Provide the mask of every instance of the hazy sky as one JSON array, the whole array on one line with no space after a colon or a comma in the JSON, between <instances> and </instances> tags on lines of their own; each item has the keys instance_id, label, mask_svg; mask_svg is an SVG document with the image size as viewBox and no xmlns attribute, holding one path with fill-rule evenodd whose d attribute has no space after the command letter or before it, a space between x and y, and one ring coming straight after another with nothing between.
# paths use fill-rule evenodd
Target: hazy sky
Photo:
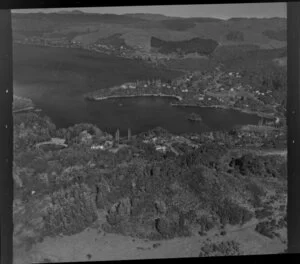
<instances>
[{"instance_id":1,"label":"hazy sky","mask_svg":"<svg viewBox=\"0 0 300 264\"><path fill-rule=\"evenodd\" d=\"M80 10L85 12L100 13L112 13L116 14L133 13L146 13L163 14L168 16L187 17L215 17L225 19L233 17L286 17L286 2L280 3L259 3L241 4L195 5L188 5L150 6L120 7L105 7L83 8L73 8L65 9L67 8L35 9L30 9L14 10L14 12L20 12L24 13L35 12L55 12L63 10Z\"/></svg>"}]
</instances>

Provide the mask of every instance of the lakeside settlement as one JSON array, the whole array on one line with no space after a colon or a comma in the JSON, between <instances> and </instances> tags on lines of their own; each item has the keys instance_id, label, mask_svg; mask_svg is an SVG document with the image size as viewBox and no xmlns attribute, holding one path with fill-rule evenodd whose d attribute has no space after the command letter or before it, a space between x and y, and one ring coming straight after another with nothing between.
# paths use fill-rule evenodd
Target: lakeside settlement
<instances>
[{"instance_id":1,"label":"lakeside settlement","mask_svg":"<svg viewBox=\"0 0 300 264\"><path fill-rule=\"evenodd\" d=\"M231 109L250 114L255 114L266 120L264 122L269 125L279 125L285 123L285 117L277 108L276 100L272 97L272 91L260 91L249 85L244 85L239 81L242 77L239 72L224 72L218 68L213 72L192 72L174 80L163 81L159 79L155 80L148 80L125 83L119 86L99 90L86 95L85 98L89 100L99 101L114 98L138 97L145 96L154 96L169 97L177 99L177 102L171 102L171 106L182 107L209 107L225 109Z\"/></svg>"}]
</instances>

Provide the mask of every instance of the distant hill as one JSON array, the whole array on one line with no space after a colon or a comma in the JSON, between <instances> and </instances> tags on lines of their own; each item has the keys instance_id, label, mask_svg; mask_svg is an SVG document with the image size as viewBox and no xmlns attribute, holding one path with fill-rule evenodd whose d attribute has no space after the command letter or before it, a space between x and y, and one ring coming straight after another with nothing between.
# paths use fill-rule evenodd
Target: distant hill
<instances>
[{"instance_id":1,"label":"distant hill","mask_svg":"<svg viewBox=\"0 0 300 264\"><path fill-rule=\"evenodd\" d=\"M211 18L207 18L204 17L200 18L180 18L163 20L161 21L162 25L168 29L173 30L177 30L182 31L187 30L196 26L198 22L199 23L203 23L218 22L222 22L222 20L221 19Z\"/></svg>"},{"instance_id":2,"label":"distant hill","mask_svg":"<svg viewBox=\"0 0 300 264\"><path fill-rule=\"evenodd\" d=\"M146 20L155 21L159 21L164 20L177 18L175 17L171 17L164 15L159 14L143 13L132 13L134 14L127 13L129 14L124 14L124 15L136 18L140 18Z\"/></svg>"},{"instance_id":3,"label":"distant hill","mask_svg":"<svg viewBox=\"0 0 300 264\"><path fill-rule=\"evenodd\" d=\"M185 19L168 19L170 20L165 20L161 21L162 26L166 28L167 29L173 30L184 31L188 29L192 28L196 26L196 23L193 22Z\"/></svg>"},{"instance_id":4,"label":"distant hill","mask_svg":"<svg viewBox=\"0 0 300 264\"><path fill-rule=\"evenodd\" d=\"M65 26L65 23L72 23L76 24L87 23L100 23L123 24L127 24L141 22L145 20L124 15L108 14L85 13L83 12L64 12L62 13L30 13L28 14L14 13L12 17L14 21L22 19L31 20L35 20L40 19L38 20L45 21L55 23L60 23L60 26Z\"/></svg>"},{"instance_id":5,"label":"distant hill","mask_svg":"<svg viewBox=\"0 0 300 264\"><path fill-rule=\"evenodd\" d=\"M243 32L239 31L230 31L226 36L227 40L232 41L244 41L244 36Z\"/></svg>"},{"instance_id":6,"label":"distant hill","mask_svg":"<svg viewBox=\"0 0 300 264\"><path fill-rule=\"evenodd\" d=\"M197 53L203 55L208 55L212 53L218 45L216 41L209 39L194 38L189 40L181 41L166 41L153 37L151 39L151 47L158 49L159 52L166 54L174 53L175 52L185 54L193 53Z\"/></svg>"},{"instance_id":7,"label":"distant hill","mask_svg":"<svg viewBox=\"0 0 300 264\"><path fill-rule=\"evenodd\" d=\"M62 10L64 11L59 11L55 13L62 14L78 14L76 15L81 14L86 14L84 12L79 10L66 11Z\"/></svg>"},{"instance_id":8,"label":"distant hill","mask_svg":"<svg viewBox=\"0 0 300 264\"><path fill-rule=\"evenodd\" d=\"M139 47L145 51L151 50L151 37L160 39L164 41L183 41L195 38L206 39L211 39L223 46L230 45L238 45L242 43L245 45L254 45L264 49L274 49L281 48L286 46L286 18L233 18L225 20L215 18L197 17L186 18L178 17L169 17L164 15L154 14L141 14L143 13L121 15L111 14L106 14L86 13L76 10L70 12L64 11L53 13L33 13L29 14L15 13L12 14L12 21L14 37L19 39L27 37L38 36L59 37L76 40L88 45L94 43L101 38L107 38L116 34L121 34L120 36L125 42L129 46L134 48Z\"/></svg>"}]
</instances>

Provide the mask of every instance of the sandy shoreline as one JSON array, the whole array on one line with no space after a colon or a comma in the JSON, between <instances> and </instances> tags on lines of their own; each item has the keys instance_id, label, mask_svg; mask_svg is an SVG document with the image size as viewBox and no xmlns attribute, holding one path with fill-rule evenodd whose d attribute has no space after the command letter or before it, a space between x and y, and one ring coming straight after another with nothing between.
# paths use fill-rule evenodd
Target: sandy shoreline
<instances>
[{"instance_id":1,"label":"sandy shoreline","mask_svg":"<svg viewBox=\"0 0 300 264\"><path fill-rule=\"evenodd\" d=\"M182 101L182 97L173 95L157 94L144 94L140 95L127 95L117 96L119 95L113 96L111 96L97 97L98 96L86 97L90 100L98 101L110 99L117 98L126 98L143 97L166 97L175 98L180 101Z\"/></svg>"},{"instance_id":2,"label":"sandy shoreline","mask_svg":"<svg viewBox=\"0 0 300 264\"><path fill-rule=\"evenodd\" d=\"M30 111L35 109L35 107L31 106L29 107L28 107L16 110L13 110L13 113L17 113Z\"/></svg>"}]
</instances>

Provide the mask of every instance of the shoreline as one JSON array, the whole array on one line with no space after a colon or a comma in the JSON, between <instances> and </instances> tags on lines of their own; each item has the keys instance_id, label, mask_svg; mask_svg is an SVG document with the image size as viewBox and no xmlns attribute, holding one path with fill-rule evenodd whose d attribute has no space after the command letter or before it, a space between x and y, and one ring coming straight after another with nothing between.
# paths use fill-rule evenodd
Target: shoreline
<instances>
[{"instance_id":1,"label":"shoreline","mask_svg":"<svg viewBox=\"0 0 300 264\"><path fill-rule=\"evenodd\" d=\"M178 101L182 101L183 99L182 97L173 95L159 94L143 94L141 95L123 95L117 96L119 95L113 96L104 96L100 97L94 96L88 96L84 97L88 100L95 101L107 100L109 99L120 98L126 98L143 97L168 97L177 99Z\"/></svg>"},{"instance_id":2,"label":"shoreline","mask_svg":"<svg viewBox=\"0 0 300 264\"><path fill-rule=\"evenodd\" d=\"M243 113L256 115L259 117L265 118L272 119L276 118L276 116L272 114L268 114L249 110L233 107L221 105L212 105L208 106L195 104L173 103L169 104L173 107L192 107L207 108L211 108L229 110L233 110L238 111ZM181 102L181 101L185 100L182 97L174 95L158 94L143 94L141 95L122 95L102 96L97 96L89 95L85 96L86 101L87 100L94 101L99 101L117 98L125 98L146 97L165 97L174 98Z\"/></svg>"},{"instance_id":3,"label":"shoreline","mask_svg":"<svg viewBox=\"0 0 300 264\"><path fill-rule=\"evenodd\" d=\"M13 113L27 112L28 111L34 110L36 109L32 106L30 106L28 107L16 110L13 110Z\"/></svg>"},{"instance_id":4,"label":"shoreline","mask_svg":"<svg viewBox=\"0 0 300 264\"><path fill-rule=\"evenodd\" d=\"M193 104L183 104L171 103L171 106L176 107L192 107L209 108L217 108L227 110L235 110L243 113L256 115L260 117L272 119L277 118L272 114L267 114L244 109L233 107L221 105L214 105L208 106Z\"/></svg>"}]
</instances>

